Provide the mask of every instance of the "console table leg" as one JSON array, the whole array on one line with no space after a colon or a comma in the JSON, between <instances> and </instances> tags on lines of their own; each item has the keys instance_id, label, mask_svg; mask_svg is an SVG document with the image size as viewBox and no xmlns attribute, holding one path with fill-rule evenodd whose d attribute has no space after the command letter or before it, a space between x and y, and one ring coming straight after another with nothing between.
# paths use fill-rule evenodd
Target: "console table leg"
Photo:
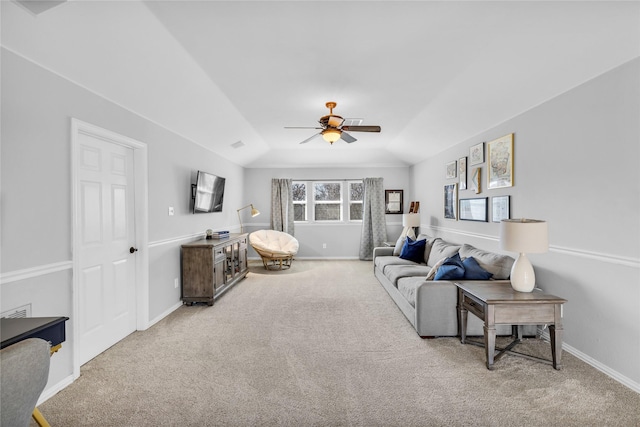
<instances>
[{"instance_id":1,"label":"console table leg","mask_svg":"<svg viewBox=\"0 0 640 427\"><path fill-rule=\"evenodd\" d=\"M562 358L562 337L563 331L562 327L559 328L555 325L549 325L550 338L553 364L554 369L558 370L562 370L561 356Z\"/></svg>"},{"instance_id":2,"label":"console table leg","mask_svg":"<svg viewBox=\"0 0 640 427\"><path fill-rule=\"evenodd\" d=\"M495 326L489 327L488 328L485 324L484 331L486 358L487 362L486 363L488 369L493 370L494 359L495 351L496 335L496 331Z\"/></svg>"}]
</instances>

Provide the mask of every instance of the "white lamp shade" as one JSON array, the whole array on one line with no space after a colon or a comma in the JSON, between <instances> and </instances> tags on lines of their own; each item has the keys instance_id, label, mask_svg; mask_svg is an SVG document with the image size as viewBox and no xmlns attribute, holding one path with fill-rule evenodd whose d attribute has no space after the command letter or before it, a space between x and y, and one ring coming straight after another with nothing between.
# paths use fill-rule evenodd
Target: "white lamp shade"
<instances>
[{"instance_id":1,"label":"white lamp shade","mask_svg":"<svg viewBox=\"0 0 640 427\"><path fill-rule=\"evenodd\" d=\"M404 228L405 227L419 227L420 225L420 215L418 214L403 214L403 218L402 219Z\"/></svg>"},{"instance_id":2,"label":"white lamp shade","mask_svg":"<svg viewBox=\"0 0 640 427\"><path fill-rule=\"evenodd\" d=\"M500 230L500 248L504 250L521 253L543 253L548 251L548 226L546 221L527 219L510 219L501 221Z\"/></svg>"}]
</instances>

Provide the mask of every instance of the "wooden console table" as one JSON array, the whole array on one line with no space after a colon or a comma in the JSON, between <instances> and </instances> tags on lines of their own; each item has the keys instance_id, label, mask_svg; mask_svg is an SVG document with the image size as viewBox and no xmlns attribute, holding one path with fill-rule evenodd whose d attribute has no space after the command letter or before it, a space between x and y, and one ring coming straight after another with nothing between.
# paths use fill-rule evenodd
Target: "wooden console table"
<instances>
[{"instance_id":1,"label":"wooden console table","mask_svg":"<svg viewBox=\"0 0 640 427\"><path fill-rule=\"evenodd\" d=\"M217 239L205 239L182 245L182 299L184 303L191 305L196 302L204 302L211 306L217 298L246 276L248 272L247 255L247 233L241 234L230 234L229 238Z\"/></svg>"},{"instance_id":2,"label":"wooden console table","mask_svg":"<svg viewBox=\"0 0 640 427\"><path fill-rule=\"evenodd\" d=\"M484 344L486 355L486 365L489 370L493 369L494 362L520 342L522 337L519 325L538 325L545 324L549 325L553 367L559 371L562 367L561 361L562 347L562 316L561 309L566 300L553 295L547 294L537 289L530 293L514 291L509 282L475 281L456 283L458 290L458 320L459 334L463 344L466 339L467 313L471 312L484 321ZM514 341L496 355L495 351L496 335L495 326L499 324L511 324L517 330Z\"/></svg>"}]
</instances>

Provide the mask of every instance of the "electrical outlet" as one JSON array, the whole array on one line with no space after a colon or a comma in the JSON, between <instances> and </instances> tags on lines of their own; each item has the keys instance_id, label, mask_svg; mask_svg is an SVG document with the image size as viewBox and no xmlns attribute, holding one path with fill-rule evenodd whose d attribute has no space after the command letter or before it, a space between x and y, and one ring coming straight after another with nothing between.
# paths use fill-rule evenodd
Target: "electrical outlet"
<instances>
[{"instance_id":1,"label":"electrical outlet","mask_svg":"<svg viewBox=\"0 0 640 427\"><path fill-rule=\"evenodd\" d=\"M175 278L174 281L174 288L178 288L179 286L179 278Z\"/></svg>"},{"instance_id":2,"label":"electrical outlet","mask_svg":"<svg viewBox=\"0 0 640 427\"><path fill-rule=\"evenodd\" d=\"M325 243L323 243L323 249L326 249L327 248L327 244Z\"/></svg>"},{"instance_id":3,"label":"electrical outlet","mask_svg":"<svg viewBox=\"0 0 640 427\"><path fill-rule=\"evenodd\" d=\"M174 214L174 207L169 207L168 210L168 214L169 216L173 216Z\"/></svg>"}]
</instances>

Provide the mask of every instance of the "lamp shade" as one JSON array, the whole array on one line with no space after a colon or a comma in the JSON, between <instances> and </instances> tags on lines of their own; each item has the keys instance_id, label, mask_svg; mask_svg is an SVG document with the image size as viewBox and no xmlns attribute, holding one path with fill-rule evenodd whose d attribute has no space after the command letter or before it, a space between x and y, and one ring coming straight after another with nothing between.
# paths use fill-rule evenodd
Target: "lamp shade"
<instances>
[{"instance_id":1,"label":"lamp shade","mask_svg":"<svg viewBox=\"0 0 640 427\"><path fill-rule=\"evenodd\" d=\"M339 139L340 139L341 135L341 131L337 129L332 128L328 128L328 129L322 131L322 135L324 139L332 144Z\"/></svg>"},{"instance_id":2,"label":"lamp shade","mask_svg":"<svg viewBox=\"0 0 640 427\"><path fill-rule=\"evenodd\" d=\"M543 253L548 251L548 226L546 221L529 219L509 219L501 221L500 230L500 248L509 251L521 253Z\"/></svg>"},{"instance_id":3,"label":"lamp shade","mask_svg":"<svg viewBox=\"0 0 640 427\"><path fill-rule=\"evenodd\" d=\"M403 214L402 221L404 227L419 227L420 225L420 215L418 214Z\"/></svg>"},{"instance_id":4,"label":"lamp shade","mask_svg":"<svg viewBox=\"0 0 640 427\"><path fill-rule=\"evenodd\" d=\"M254 217L259 215L260 213L257 209L252 206L254 205L251 205L251 216Z\"/></svg>"}]
</instances>

